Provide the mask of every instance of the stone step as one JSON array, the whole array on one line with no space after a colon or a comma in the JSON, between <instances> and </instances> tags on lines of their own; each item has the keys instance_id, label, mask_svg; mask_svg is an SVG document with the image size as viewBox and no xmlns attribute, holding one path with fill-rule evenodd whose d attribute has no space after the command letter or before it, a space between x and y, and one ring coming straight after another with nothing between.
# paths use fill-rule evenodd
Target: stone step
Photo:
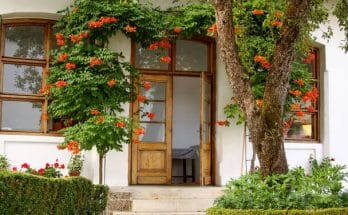
<instances>
[{"instance_id":1,"label":"stone step","mask_svg":"<svg viewBox=\"0 0 348 215\"><path fill-rule=\"evenodd\" d=\"M158 200L133 200L132 205L132 211L135 212L189 212L203 212L208 208L213 206L213 203L215 199L160 199Z\"/></svg>"},{"instance_id":2,"label":"stone step","mask_svg":"<svg viewBox=\"0 0 348 215\"><path fill-rule=\"evenodd\" d=\"M112 213L109 215L205 215L205 212L116 212L118 211Z\"/></svg>"},{"instance_id":3,"label":"stone step","mask_svg":"<svg viewBox=\"0 0 348 215\"><path fill-rule=\"evenodd\" d=\"M112 187L111 192L131 192L131 199L136 200L144 200L173 199L215 199L223 194L223 187L201 187L169 186L131 186L127 187Z\"/></svg>"}]
</instances>

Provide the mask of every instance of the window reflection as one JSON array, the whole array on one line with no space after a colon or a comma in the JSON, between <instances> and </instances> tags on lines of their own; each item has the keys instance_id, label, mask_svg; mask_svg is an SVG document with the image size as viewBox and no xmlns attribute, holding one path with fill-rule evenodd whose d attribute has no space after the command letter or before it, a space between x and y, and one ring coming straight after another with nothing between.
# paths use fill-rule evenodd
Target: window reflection
<instances>
[{"instance_id":1,"label":"window reflection","mask_svg":"<svg viewBox=\"0 0 348 215\"><path fill-rule=\"evenodd\" d=\"M183 71L208 71L208 46L205 44L197 42L191 41L181 40L177 40L176 45L176 70Z\"/></svg>"},{"instance_id":2,"label":"window reflection","mask_svg":"<svg viewBox=\"0 0 348 215\"><path fill-rule=\"evenodd\" d=\"M24 58L35 59L43 59L44 55L44 26L10 26L5 28L5 56L10 57Z\"/></svg>"},{"instance_id":3,"label":"window reflection","mask_svg":"<svg viewBox=\"0 0 348 215\"><path fill-rule=\"evenodd\" d=\"M5 64L4 67L3 90L3 92L9 93L26 94L38 94L39 89L41 88L42 82L42 67L34 66L17 65L13 65Z\"/></svg>"},{"instance_id":4,"label":"window reflection","mask_svg":"<svg viewBox=\"0 0 348 215\"><path fill-rule=\"evenodd\" d=\"M38 102L31 102L9 101L2 101L2 114L1 129L11 131L11 130L32 131L40 131L40 125L41 115L42 103Z\"/></svg>"}]
</instances>

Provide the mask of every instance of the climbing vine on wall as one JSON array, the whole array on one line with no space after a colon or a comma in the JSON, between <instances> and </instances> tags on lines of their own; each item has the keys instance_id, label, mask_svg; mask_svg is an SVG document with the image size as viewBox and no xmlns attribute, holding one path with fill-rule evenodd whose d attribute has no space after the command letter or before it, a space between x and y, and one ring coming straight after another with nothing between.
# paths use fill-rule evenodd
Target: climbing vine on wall
<instances>
[{"instance_id":1,"label":"climbing vine on wall","mask_svg":"<svg viewBox=\"0 0 348 215\"><path fill-rule=\"evenodd\" d=\"M214 8L208 3L193 4L183 7L176 7L163 11L158 9L127 1L109 0L76 0L73 5L59 12L63 15L56 25L57 32L56 37L58 48L52 52L52 63L46 85L40 92L53 99L48 110L54 119L63 119L66 124L74 125L63 130L66 137L63 147L71 141L78 141L81 148L89 150L95 145L100 154L104 155L108 151L113 149L121 150L123 143L131 142L132 131L141 134L145 132L142 128L133 128L131 119L122 115L124 111L124 105L137 99L142 102L146 102L146 98L135 94L135 86L143 87L150 86L146 83L133 83L139 73L124 59L121 53L108 49L109 39L116 34L123 34L134 41L151 50L171 48L171 41L180 38L190 38L196 35L216 36L217 29ZM286 1L255 1L241 1L233 10L235 27L239 56L247 70L246 76L251 80L254 94L258 106L262 107L264 85L270 66L272 55L284 18L284 12L286 5ZM302 117L304 108L310 112L316 110L308 101L316 101L319 92L313 87L307 65L314 61L314 56L310 48L311 40L308 32L318 27L319 23L325 20L328 15L323 8L321 0L317 0L316 6L310 14L311 22L305 27L297 46L298 57L294 63L291 77L289 95L285 106L284 127L288 128L294 115ZM228 118L238 117L238 124L244 121L244 115L238 107L238 102L233 97L230 104L225 107L225 112ZM343 12L347 5L343 1L335 13L343 14L340 22L343 29L347 26ZM170 56L158 56L158 60L164 63L171 63ZM229 121L219 121L218 125L227 125Z\"/></svg>"}]
</instances>

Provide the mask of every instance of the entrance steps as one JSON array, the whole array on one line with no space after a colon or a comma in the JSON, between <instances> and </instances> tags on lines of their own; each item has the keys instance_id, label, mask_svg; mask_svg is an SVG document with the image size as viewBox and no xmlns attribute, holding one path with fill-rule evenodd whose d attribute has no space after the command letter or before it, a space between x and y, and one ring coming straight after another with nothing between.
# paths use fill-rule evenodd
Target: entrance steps
<instances>
[{"instance_id":1,"label":"entrance steps","mask_svg":"<svg viewBox=\"0 0 348 215\"><path fill-rule=\"evenodd\" d=\"M108 215L149 215L151 214L156 215L199 215L204 214L205 210L213 205L215 199L223 194L223 187L175 186L131 186L127 187L113 187L110 189L110 193L108 205Z\"/></svg>"}]
</instances>

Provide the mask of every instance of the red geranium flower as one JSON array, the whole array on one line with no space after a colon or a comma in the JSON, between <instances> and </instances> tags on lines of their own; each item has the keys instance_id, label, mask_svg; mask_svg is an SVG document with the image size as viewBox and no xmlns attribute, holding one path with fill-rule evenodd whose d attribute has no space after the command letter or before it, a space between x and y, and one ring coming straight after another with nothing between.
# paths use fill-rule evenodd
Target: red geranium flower
<instances>
[{"instance_id":1,"label":"red geranium flower","mask_svg":"<svg viewBox=\"0 0 348 215\"><path fill-rule=\"evenodd\" d=\"M44 175L45 171L43 168L39 169L38 171L41 176Z\"/></svg>"},{"instance_id":2,"label":"red geranium flower","mask_svg":"<svg viewBox=\"0 0 348 215\"><path fill-rule=\"evenodd\" d=\"M29 169L30 167L31 166L27 163L23 163L21 166L21 168Z\"/></svg>"},{"instance_id":3,"label":"red geranium flower","mask_svg":"<svg viewBox=\"0 0 348 215\"><path fill-rule=\"evenodd\" d=\"M64 163L63 165L62 163L60 166L60 169L64 169L65 167Z\"/></svg>"},{"instance_id":4,"label":"red geranium flower","mask_svg":"<svg viewBox=\"0 0 348 215\"><path fill-rule=\"evenodd\" d=\"M48 164L47 162L45 165L45 168L49 168L50 166L49 162Z\"/></svg>"},{"instance_id":5,"label":"red geranium flower","mask_svg":"<svg viewBox=\"0 0 348 215\"><path fill-rule=\"evenodd\" d=\"M57 163L54 163L54 167L57 168L59 167L59 163L55 162Z\"/></svg>"},{"instance_id":6,"label":"red geranium flower","mask_svg":"<svg viewBox=\"0 0 348 215\"><path fill-rule=\"evenodd\" d=\"M12 170L14 172L16 172L18 170L17 167L13 167Z\"/></svg>"}]
</instances>

